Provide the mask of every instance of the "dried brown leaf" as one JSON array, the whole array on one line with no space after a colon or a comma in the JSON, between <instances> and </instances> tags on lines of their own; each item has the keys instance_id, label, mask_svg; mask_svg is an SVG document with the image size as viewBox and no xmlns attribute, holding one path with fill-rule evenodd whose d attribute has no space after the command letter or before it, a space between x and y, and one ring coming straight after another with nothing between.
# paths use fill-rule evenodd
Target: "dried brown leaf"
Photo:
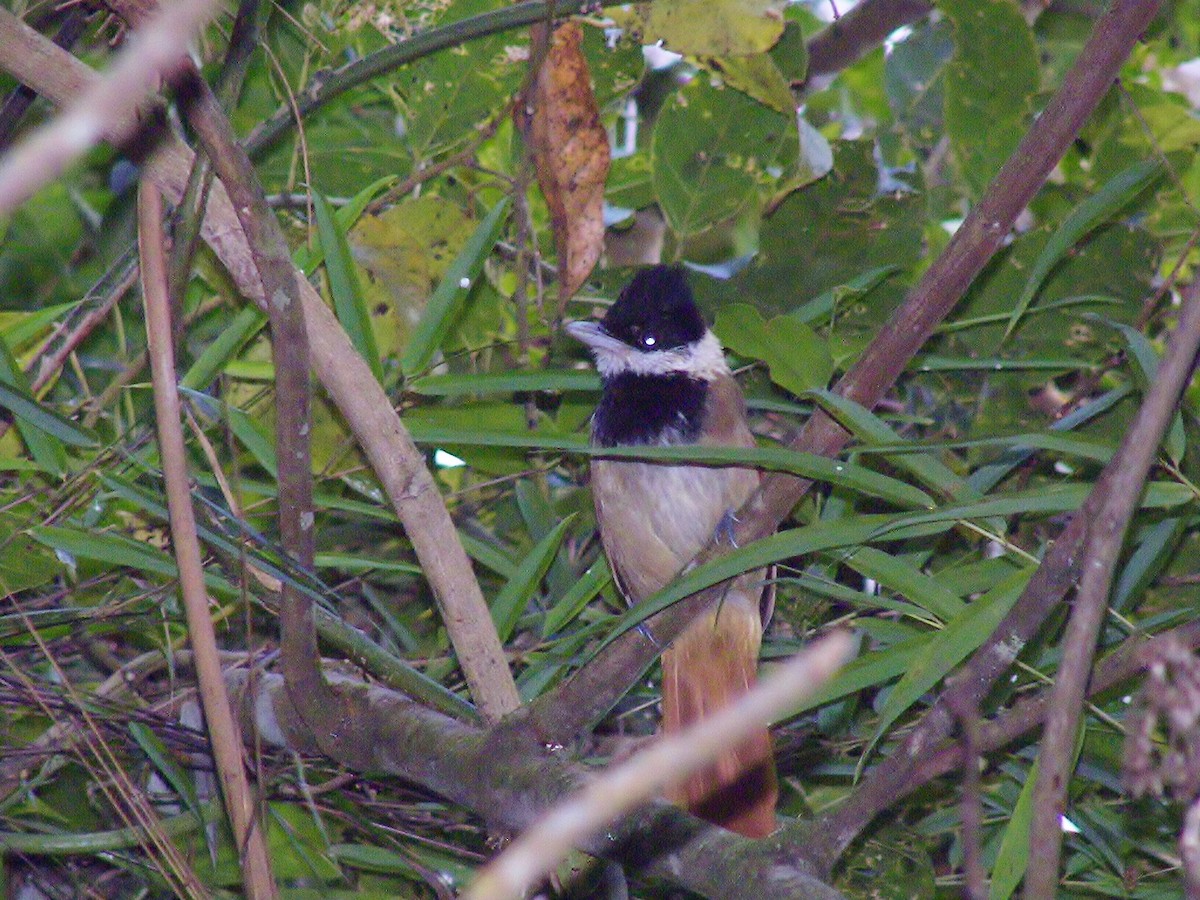
<instances>
[{"instance_id":1,"label":"dried brown leaf","mask_svg":"<svg viewBox=\"0 0 1200 900\"><path fill-rule=\"evenodd\" d=\"M570 21L556 28L531 97L532 115L525 133L530 143L537 180L548 205L558 253L560 310L589 275L603 251L603 196L611 159L608 136L601 121L588 66L581 47L582 33L579 24Z\"/></svg>"}]
</instances>

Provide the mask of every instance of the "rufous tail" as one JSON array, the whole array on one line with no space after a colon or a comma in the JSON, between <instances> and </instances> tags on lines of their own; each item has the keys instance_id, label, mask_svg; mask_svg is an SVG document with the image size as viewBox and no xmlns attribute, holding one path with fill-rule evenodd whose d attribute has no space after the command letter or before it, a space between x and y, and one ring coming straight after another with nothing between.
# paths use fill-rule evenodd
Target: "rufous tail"
<instances>
[{"instance_id":1,"label":"rufous tail","mask_svg":"<svg viewBox=\"0 0 1200 900\"><path fill-rule=\"evenodd\" d=\"M762 628L757 606L730 596L718 609L695 622L662 654L663 680L663 727L666 732L678 732L694 721L707 718L748 690L755 683ZM775 829L775 809L778 791L770 734L765 726L762 731L724 753L712 767L699 771L673 792L670 799L706 820L748 837L765 837Z\"/></svg>"}]
</instances>

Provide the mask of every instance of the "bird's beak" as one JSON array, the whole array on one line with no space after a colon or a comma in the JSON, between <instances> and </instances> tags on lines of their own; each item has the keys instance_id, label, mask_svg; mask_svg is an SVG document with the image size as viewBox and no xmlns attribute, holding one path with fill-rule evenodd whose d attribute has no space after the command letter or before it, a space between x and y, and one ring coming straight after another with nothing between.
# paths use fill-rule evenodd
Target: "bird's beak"
<instances>
[{"instance_id":1,"label":"bird's beak","mask_svg":"<svg viewBox=\"0 0 1200 900\"><path fill-rule=\"evenodd\" d=\"M573 337L586 345L594 352L602 352L606 351L623 355L629 353L629 348L622 342L608 334L598 322L590 321L572 321L565 324L566 331Z\"/></svg>"}]
</instances>

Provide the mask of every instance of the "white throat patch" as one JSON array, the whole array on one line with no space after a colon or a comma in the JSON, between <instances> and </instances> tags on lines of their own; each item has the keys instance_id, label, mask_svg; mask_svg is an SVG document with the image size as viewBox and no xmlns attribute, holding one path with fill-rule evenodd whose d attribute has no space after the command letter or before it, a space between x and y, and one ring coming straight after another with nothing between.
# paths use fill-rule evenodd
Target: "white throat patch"
<instances>
[{"instance_id":1,"label":"white throat patch","mask_svg":"<svg viewBox=\"0 0 1200 900\"><path fill-rule=\"evenodd\" d=\"M711 330L707 330L698 342L665 350L641 351L626 346L592 345L597 368L603 377L615 376L626 372L638 375L660 375L683 374L700 380L709 381L730 372L720 343Z\"/></svg>"}]
</instances>

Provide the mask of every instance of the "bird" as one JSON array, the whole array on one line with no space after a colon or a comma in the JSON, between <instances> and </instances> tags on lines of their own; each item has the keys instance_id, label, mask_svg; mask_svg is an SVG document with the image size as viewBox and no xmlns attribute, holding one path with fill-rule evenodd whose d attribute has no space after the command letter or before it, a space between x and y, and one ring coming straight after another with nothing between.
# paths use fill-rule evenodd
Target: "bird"
<instances>
[{"instance_id":1,"label":"bird","mask_svg":"<svg viewBox=\"0 0 1200 900\"><path fill-rule=\"evenodd\" d=\"M742 391L731 373L721 343L700 314L682 266L655 265L637 272L601 320L568 322L565 329L591 351L603 386L590 424L593 447L700 445L754 447ZM599 457L591 465L591 489L601 541L618 586L627 601L636 605L674 580L712 539L732 534L733 514L759 486L759 472L745 468L666 464ZM764 603L765 571L746 573L731 582L719 602L694 622L662 654L662 729L669 734L716 713L754 685L768 602ZM774 831L778 789L770 734L765 725L760 733L725 751L714 765L693 775L668 797L703 819L749 837L763 837Z\"/></svg>"}]
</instances>

